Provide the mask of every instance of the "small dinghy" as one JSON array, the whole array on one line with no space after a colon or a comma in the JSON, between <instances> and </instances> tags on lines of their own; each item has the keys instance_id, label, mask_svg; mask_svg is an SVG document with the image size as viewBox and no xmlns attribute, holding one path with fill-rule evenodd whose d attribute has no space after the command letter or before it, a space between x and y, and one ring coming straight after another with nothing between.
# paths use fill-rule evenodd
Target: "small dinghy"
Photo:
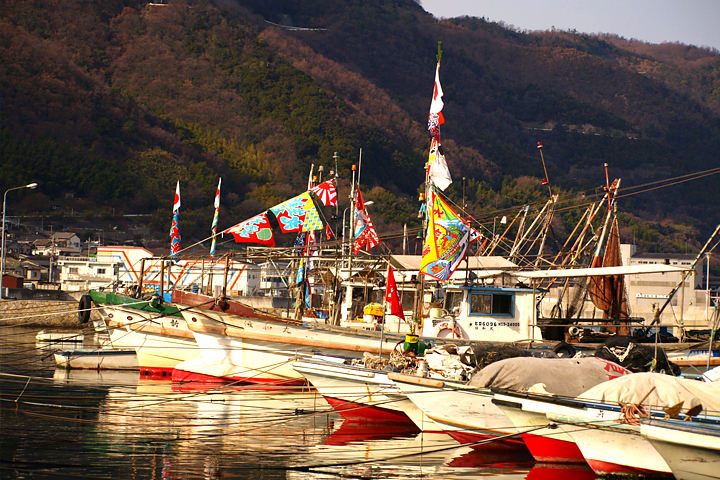
<instances>
[{"instance_id":1,"label":"small dinghy","mask_svg":"<svg viewBox=\"0 0 720 480\"><path fill-rule=\"evenodd\" d=\"M80 332L47 332L44 330L40 330L36 335L36 342L76 342L81 343L84 339L84 334Z\"/></svg>"},{"instance_id":2,"label":"small dinghy","mask_svg":"<svg viewBox=\"0 0 720 480\"><path fill-rule=\"evenodd\" d=\"M134 349L104 349L87 349L65 350L58 351L53 354L58 367L68 369L90 369L139 370L136 353Z\"/></svg>"}]
</instances>

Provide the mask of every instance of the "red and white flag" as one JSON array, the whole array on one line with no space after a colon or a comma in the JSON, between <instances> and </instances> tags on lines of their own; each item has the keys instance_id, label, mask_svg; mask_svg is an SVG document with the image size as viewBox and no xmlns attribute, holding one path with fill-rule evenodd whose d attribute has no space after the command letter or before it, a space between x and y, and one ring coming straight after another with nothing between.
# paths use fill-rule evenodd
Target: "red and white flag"
<instances>
[{"instance_id":1,"label":"red and white flag","mask_svg":"<svg viewBox=\"0 0 720 480\"><path fill-rule=\"evenodd\" d=\"M179 179L177 182L173 205L173 217L170 231L171 247L171 258L177 258L180 251L180 241L181 239L179 229L179 210L181 205Z\"/></svg>"},{"instance_id":2,"label":"red and white flag","mask_svg":"<svg viewBox=\"0 0 720 480\"><path fill-rule=\"evenodd\" d=\"M312 192L316 194L321 201L324 206L337 206L337 193L335 185L334 180L330 180L323 182L316 186L308 189Z\"/></svg>"},{"instance_id":3,"label":"red and white flag","mask_svg":"<svg viewBox=\"0 0 720 480\"><path fill-rule=\"evenodd\" d=\"M355 236L353 248L353 253L357 253L364 245L368 250L379 244L380 240L369 217L359 189L357 191L357 199L355 207Z\"/></svg>"},{"instance_id":4,"label":"red and white flag","mask_svg":"<svg viewBox=\"0 0 720 480\"><path fill-rule=\"evenodd\" d=\"M399 294L397 290L393 269L390 265L388 268L388 275L386 285L386 292L385 296L386 304L389 308L388 314L396 316L400 318L404 321L405 319L403 310L399 298Z\"/></svg>"},{"instance_id":5,"label":"red and white flag","mask_svg":"<svg viewBox=\"0 0 720 480\"><path fill-rule=\"evenodd\" d=\"M434 137L437 133L437 128L444 123L444 118L442 112L444 104L442 99L443 93L439 77L439 69L440 63L438 62L436 69L434 88L429 114L428 123L428 129Z\"/></svg>"}]
</instances>

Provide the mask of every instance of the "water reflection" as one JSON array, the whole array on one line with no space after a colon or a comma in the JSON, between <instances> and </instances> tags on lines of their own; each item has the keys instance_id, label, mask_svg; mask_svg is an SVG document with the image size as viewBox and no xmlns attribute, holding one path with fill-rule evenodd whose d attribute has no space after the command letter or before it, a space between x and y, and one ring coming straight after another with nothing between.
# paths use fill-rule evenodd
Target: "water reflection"
<instances>
[{"instance_id":1,"label":"water reflection","mask_svg":"<svg viewBox=\"0 0 720 480\"><path fill-rule=\"evenodd\" d=\"M164 381L149 380L132 371L56 370L48 348L35 348L34 330L25 331L0 327L0 397L2 401L0 446L2 478L52 478L76 476L82 478L159 478L168 479L201 478L326 479L349 478L473 478L481 475L499 479L590 478L585 470L563 471L534 464L531 459L495 445L480 449L465 448L445 434L408 432L396 426L341 419L317 393L306 389L266 391L231 384L189 389Z\"/></svg>"}]
</instances>

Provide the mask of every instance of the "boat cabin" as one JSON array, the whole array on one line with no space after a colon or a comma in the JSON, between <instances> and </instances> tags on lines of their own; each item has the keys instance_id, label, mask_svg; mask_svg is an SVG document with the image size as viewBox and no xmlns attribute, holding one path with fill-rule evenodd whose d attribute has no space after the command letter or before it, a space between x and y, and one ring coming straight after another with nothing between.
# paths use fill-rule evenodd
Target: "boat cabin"
<instances>
[{"instance_id":1,"label":"boat cabin","mask_svg":"<svg viewBox=\"0 0 720 480\"><path fill-rule=\"evenodd\" d=\"M422 336L458 338L472 340L498 342L509 342L533 340L537 341L542 339L541 330L536 326L535 297L537 291L529 288L486 286L446 286L442 308L431 308L429 317L423 322Z\"/></svg>"}]
</instances>

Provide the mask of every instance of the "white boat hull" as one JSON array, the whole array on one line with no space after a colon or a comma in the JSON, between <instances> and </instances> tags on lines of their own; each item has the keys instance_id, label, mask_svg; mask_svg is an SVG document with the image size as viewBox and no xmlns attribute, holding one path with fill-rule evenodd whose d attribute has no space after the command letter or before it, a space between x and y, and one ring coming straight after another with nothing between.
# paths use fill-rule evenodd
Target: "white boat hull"
<instances>
[{"instance_id":1,"label":"white boat hull","mask_svg":"<svg viewBox=\"0 0 720 480\"><path fill-rule=\"evenodd\" d=\"M138 370L138 362L135 350L97 349L81 349L77 350L66 350L55 352L54 355L57 367L68 369L84 369L103 370L107 369L118 370Z\"/></svg>"},{"instance_id":2,"label":"white boat hull","mask_svg":"<svg viewBox=\"0 0 720 480\"><path fill-rule=\"evenodd\" d=\"M198 353L196 341L187 326L183 318L175 316L159 316L153 313L135 309L119 307L111 305L103 305L103 316L110 338L111 346L118 348L133 348L137 355L137 361L142 375L151 376L170 377L173 370L177 364L195 357Z\"/></svg>"},{"instance_id":3,"label":"white boat hull","mask_svg":"<svg viewBox=\"0 0 720 480\"><path fill-rule=\"evenodd\" d=\"M571 436L556 426L550 425L545 412L547 404L528 398L504 395L495 393L493 402L506 414L515 427L531 431L520 435L531 453L538 462L551 463L586 463L585 459Z\"/></svg>"},{"instance_id":4,"label":"white boat hull","mask_svg":"<svg viewBox=\"0 0 720 480\"><path fill-rule=\"evenodd\" d=\"M493 395L489 389L467 387L460 383L418 378L424 385L403 380L415 378L391 373L389 377L397 384L399 389L431 420L438 424L444 431L462 443L470 443L487 439L508 435L508 441L524 449L524 445L519 435L523 430L515 427L499 407L492 403Z\"/></svg>"},{"instance_id":5,"label":"white boat hull","mask_svg":"<svg viewBox=\"0 0 720 480\"><path fill-rule=\"evenodd\" d=\"M660 455L665 459L677 480L704 480L720 478L720 427L711 429L698 428L694 425L681 425L680 428L675 428L651 421L641 425L641 434L647 438Z\"/></svg>"},{"instance_id":6,"label":"white boat hull","mask_svg":"<svg viewBox=\"0 0 720 480\"><path fill-rule=\"evenodd\" d=\"M300 385L305 383L304 377L292 368L292 361L301 354L290 350L281 350L282 345L268 342L248 341L216 334L195 332L195 336L199 354L188 360L175 365L172 375L173 381L181 382L200 381L215 381L219 380L282 385Z\"/></svg>"},{"instance_id":7,"label":"white boat hull","mask_svg":"<svg viewBox=\"0 0 720 480\"><path fill-rule=\"evenodd\" d=\"M422 413L405 395L401 394L394 382L388 379L386 372L377 371L359 367L308 360L298 360L293 363L294 369L303 375L329 403L334 408L347 419L359 419L368 422L397 423L409 423L422 429L433 430L434 422L424 417Z\"/></svg>"},{"instance_id":8,"label":"white boat hull","mask_svg":"<svg viewBox=\"0 0 720 480\"><path fill-rule=\"evenodd\" d=\"M548 414L549 420L558 421L561 428L572 437L589 465L597 474L646 474L671 473L670 467L649 441L641 436L639 426L620 423L620 414L592 408L578 409L575 414Z\"/></svg>"},{"instance_id":9,"label":"white boat hull","mask_svg":"<svg viewBox=\"0 0 720 480\"><path fill-rule=\"evenodd\" d=\"M172 378L179 381L208 380L215 376L226 380L261 383L300 384L305 382L304 377L292 368L291 362L300 357L309 357L318 353L330 355L356 355L363 351L378 352L381 347L380 339L372 335L355 334L263 319L245 318L232 314L193 307L183 309L182 313L200 348L200 355L196 358L177 366ZM382 344L382 350L388 354L396 343L386 338Z\"/></svg>"}]
</instances>

